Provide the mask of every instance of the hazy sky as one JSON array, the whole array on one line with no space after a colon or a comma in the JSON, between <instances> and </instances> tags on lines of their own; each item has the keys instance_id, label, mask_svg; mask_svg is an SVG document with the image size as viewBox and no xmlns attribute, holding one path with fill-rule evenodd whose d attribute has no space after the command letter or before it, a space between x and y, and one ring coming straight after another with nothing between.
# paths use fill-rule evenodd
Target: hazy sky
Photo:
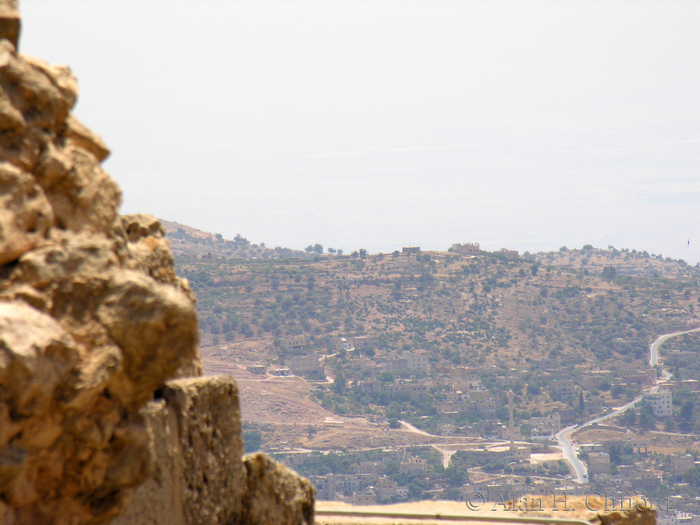
<instances>
[{"instance_id":1,"label":"hazy sky","mask_svg":"<svg viewBox=\"0 0 700 525\"><path fill-rule=\"evenodd\" d=\"M698 263L700 256L700 2L648 1L387 1L383 0L258 2L222 0L20 0L23 18L22 51L51 61L70 64L82 88L75 114L105 139L113 152L105 167L124 189L123 213L147 212L232 238L238 232L255 242L299 248L315 242L338 248L388 252L410 243L429 249L445 249L455 242L480 242L484 249L548 250L587 244L633 248Z\"/></svg>"}]
</instances>

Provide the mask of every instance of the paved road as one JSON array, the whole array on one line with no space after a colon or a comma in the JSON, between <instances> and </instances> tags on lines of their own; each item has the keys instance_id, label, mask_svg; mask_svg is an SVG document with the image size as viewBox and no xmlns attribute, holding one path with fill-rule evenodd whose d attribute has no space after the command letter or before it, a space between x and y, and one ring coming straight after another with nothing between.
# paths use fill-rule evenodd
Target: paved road
<instances>
[{"instance_id":1,"label":"paved road","mask_svg":"<svg viewBox=\"0 0 700 525\"><path fill-rule=\"evenodd\" d=\"M641 401L642 397L641 395L629 403L621 407L616 408L608 414L591 420L579 426L570 426L560 431L556 436L562 451L563 458L568 462L575 471L578 483L583 483L588 482L587 471L585 466L578 457L577 451L568 439L567 435L576 429L588 427L596 423L602 422L617 416L623 413L628 409ZM668 339L680 335L700 331L700 328L690 330L661 335L650 347L650 365L655 367L658 363L658 349L661 344ZM664 379L668 379L672 376L667 370L660 370ZM658 390L658 384L644 392L654 392Z\"/></svg>"},{"instance_id":2,"label":"paved road","mask_svg":"<svg viewBox=\"0 0 700 525\"><path fill-rule=\"evenodd\" d=\"M585 466L578 457L578 453L569 440L567 435L574 430L585 428L597 423L605 421L621 414L641 400L641 395L632 401L621 407L616 408L609 413L589 421L579 426L571 426L564 429L559 432L556 437L562 450L562 456L572 467L575 471L578 483L588 483L587 470ZM654 387L649 391L654 391L659 387Z\"/></svg>"},{"instance_id":3,"label":"paved road","mask_svg":"<svg viewBox=\"0 0 700 525\"><path fill-rule=\"evenodd\" d=\"M658 363L658 349L661 344L668 339L676 336L694 332L700 331L700 327L695 329L667 334L660 336L657 340L653 342L650 348L650 366L656 366Z\"/></svg>"}]
</instances>

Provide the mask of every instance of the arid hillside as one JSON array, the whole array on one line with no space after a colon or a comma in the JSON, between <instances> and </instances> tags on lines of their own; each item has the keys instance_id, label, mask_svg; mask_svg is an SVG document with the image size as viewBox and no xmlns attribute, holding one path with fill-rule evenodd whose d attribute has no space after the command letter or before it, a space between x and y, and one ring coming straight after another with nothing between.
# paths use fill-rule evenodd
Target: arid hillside
<instances>
[{"instance_id":1,"label":"arid hillside","mask_svg":"<svg viewBox=\"0 0 700 525\"><path fill-rule=\"evenodd\" d=\"M294 356L314 353L330 355L321 362L331 380L340 375L349 388L341 394L321 385L305 394L337 415L386 417L393 402L364 396L357 386L383 372L386 361L410 353L426 354L429 365L421 377L438 377L459 366L478 368L482 384L496 396L500 396L496 378L517 373L514 389L518 410L524 415L564 409L567 404L549 394L548 382L562 370L576 377L594 370L642 370L648 366L648 346L659 334L700 325L697 313L700 270L685 263L634 251L586 247L582 250L563 249L551 254L528 254L509 260L501 251L469 257L449 252L424 252L417 255L389 254L317 255L313 258L257 259L216 256L178 255L175 263L197 295L205 369L220 372L251 364L288 365ZM609 384L593 391L592 400L600 405L613 404L634 392L611 392ZM412 408L416 424L426 423L419 416L432 417L427 404ZM353 342L356 352L337 351L341 336ZM304 343L295 349L284 343L296 336ZM413 417L407 405L397 415ZM180 253L195 254L186 244ZM266 412L272 421L278 413Z\"/></svg>"}]
</instances>

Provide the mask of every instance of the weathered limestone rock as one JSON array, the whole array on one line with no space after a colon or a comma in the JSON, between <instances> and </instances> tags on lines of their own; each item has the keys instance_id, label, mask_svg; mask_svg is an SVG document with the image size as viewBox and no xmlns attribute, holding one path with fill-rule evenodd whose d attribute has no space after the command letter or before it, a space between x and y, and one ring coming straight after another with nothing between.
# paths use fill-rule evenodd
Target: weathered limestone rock
<instances>
[{"instance_id":1,"label":"weathered limestone rock","mask_svg":"<svg viewBox=\"0 0 700 525\"><path fill-rule=\"evenodd\" d=\"M17 0L0 0L0 39L8 39L16 48L18 44L20 29L20 20L17 5Z\"/></svg>"},{"instance_id":2,"label":"weathered limestone rock","mask_svg":"<svg viewBox=\"0 0 700 525\"><path fill-rule=\"evenodd\" d=\"M157 470L153 478L135 491L124 514L114 521L115 525L200 524L225 525L240 522L243 495L246 488L246 475L242 457L244 448L241 435L238 391L233 379L227 376L181 379L168 382L162 391L163 399L150 403L143 412L155 437Z\"/></svg>"},{"instance_id":3,"label":"weathered limestone rock","mask_svg":"<svg viewBox=\"0 0 700 525\"><path fill-rule=\"evenodd\" d=\"M99 164L110 154L102 140L70 114L79 92L70 69L18 54L19 18L14 0L0 0L0 525L28 524L75 525L106 523L126 508L131 494L139 486L119 523L231 525L235 523L313 523L314 487L261 454L244 460L237 387L230 377L170 379L201 374L193 294L186 280L176 277L173 257L159 221L148 215L119 216L120 189Z\"/></svg>"},{"instance_id":4,"label":"weathered limestone rock","mask_svg":"<svg viewBox=\"0 0 700 525\"><path fill-rule=\"evenodd\" d=\"M178 525L185 525L182 497L183 473L182 455L175 411L167 406L165 400L161 399L149 402L142 412L149 432L153 439L155 468L154 475L134 491L124 512L113 521L111 525L157 525L161 524Z\"/></svg>"},{"instance_id":5,"label":"weathered limestone rock","mask_svg":"<svg viewBox=\"0 0 700 525\"><path fill-rule=\"evenodd\" d=\"M42 189L31 175L6 162L0 162L0 265L16 260L19 256L36 247L45 236L53 221L53 211Z\"/></svg>"},{"instance_id":6,"label":"weathered limestone rock","mask_svg":"<svg viewBox=\"0 0 700 525\"><path fill-rule=\"evenodd\" d=\"M241 433L238 390L233 379L227 376L184 379L169 382L162 392L167 403L175 412L178 425L183 470L182 489L183 511L186 523L228 524L240 516L242 495L245 489L245 472L241 459L244 451Z\"/></svg>"},{"instance_id":7,"label":"weathered limestone rock","mask_svg":"<svg viewBox=\"0 0 700 525\"><path fill-rule=\"evenodd\" d=\"M167 380L180 374L197 374L202 370L197 347L197 323L193 296L186 282L175 277L172 256L159 224L149 216L119 217L120 189L99 164L110 153L102 141L70 113L79 92L71 69L17 54L19 22L16 1L0 0L0 524L84 524L105 522L118 513L131 489L151 478L155 468L153 431L146 423L148 415L138 412Z\"/></svg>"},{"instance_id":8,"label":"weathered limestone rock","mask_svg":"<svg viewBox=\"0 0 700 525\"><path fill-rule=\"evenodd\" d=\"M139 525L256 524L301 525L313 523L315 489L308 481L262 454L254 454L241 459L244 449L241 435L238 390L232 378L225 376L181 379L168 382L162 391L163 399L149 403L142 412L155 439L157 469L154 476L134 492L124 514L113 521L112 525Z\"/></svg>"},{"instance_id":9,"label":"weathered limestone rock","mask_svg":"<svg viewBox=\"0 0 700 525\"><path fill-rule=\"evenodd\" d=\"M243 500L241 523L288 525L310 525L314 523L314 505L315 489L309 481L272 460L262 453L245 456L244 461L247 473L246 490Z\"/></svg>"},{"instance_id":10,"label":"weathered limestone rock","mask_svg":"<svg viewBox=\"0 0 700 525\"><path fill-rule=\"evenodd\" d=\"M53 318L38 311L21 301L0 303L0 384L4 385L0 393L0 401L8 405L19 422L18 429L23 419L46 412L52 403L57 389L79 360L79 351L75 342ZM0 445L5 446L12 436L6 435L0 441ZM9 428L4 428L1 434L8 434Z\"/></svg>"},{"instance_id":11,"label":"weathered limestone rock","mask_svg":"<svg viewBox=\"0 0 700 525\"><path fill-rule=\"evenodd\" d=\"M173 377L181 364L180 355L191 359L195 357L194 350L197 340L197 319L190 300L173 286L161 284L138 272L126 270L115 274L109 282L110 291L97 310L97 316L111 338L122 350L123 364L110 385L110 392L117 396L125 405L138 406L146 402L168 377Z\"/></svg>"}]
</instances>

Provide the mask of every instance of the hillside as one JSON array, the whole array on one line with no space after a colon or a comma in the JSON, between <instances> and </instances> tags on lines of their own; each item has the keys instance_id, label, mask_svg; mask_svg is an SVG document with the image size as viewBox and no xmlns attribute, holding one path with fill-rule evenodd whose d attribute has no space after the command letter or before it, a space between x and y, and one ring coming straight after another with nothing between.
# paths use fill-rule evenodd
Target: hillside
<instances>
[{"instance_id":1,"label":"hillside","mask_svg":"<svg viewBox=\"0 0 700 525\"><path fill-rule=\"evenodd\" d=\"M315 255L310 251L302 251L279 247L271 248L266 247L264 243L252 244L244 237L237 235L231 240L224 239L222 235L209 233L189 226L170 221L160 220L169 238L173 253L177 255L196 255L200 257L211 258L261 259L306 258L311 259Z\"/></svg>"},{"instance_id":2,"label":"hillside","mask_svg":"<svg viewBox=\"0 0 700 525\"><path fill-rule=\"evenodd\" d=\"M176 256L178 271L188 279L197 296L204 366L218 370L256 363L284 365L297 353L337 354L324 360L325 371L333 377L340 373L349 385L342 393L320 387L312 394L324 407L340 415L397 416L431 429L440 423L427 403L412 406L360 392L359 382L379 375L386 360L409 352L427 353L430 368L421 376L446 375L456 366L477 367L482 384L499 399L496 377L517 374L514 389L520 417L565 407L548 393L548 382L562 370L575 378L591 370L647 369L648 346L660 333L700 325L697 312L700 270L684 263L633 251L609 249L562 250L556 253L530 255L510 261L500 252L467 257L447 252L430 252L413 255L317 256L313 259L282 259L276 260L190 255L197 252L182 235L177 240L183 255ZM613 403L610 386L593 392L592 399L601 405ZM340 336L356 341L358 352L336 352ZM283 342L293 336L302 336L304 349L286 350Z\"/></svg>"}]
</instances>

